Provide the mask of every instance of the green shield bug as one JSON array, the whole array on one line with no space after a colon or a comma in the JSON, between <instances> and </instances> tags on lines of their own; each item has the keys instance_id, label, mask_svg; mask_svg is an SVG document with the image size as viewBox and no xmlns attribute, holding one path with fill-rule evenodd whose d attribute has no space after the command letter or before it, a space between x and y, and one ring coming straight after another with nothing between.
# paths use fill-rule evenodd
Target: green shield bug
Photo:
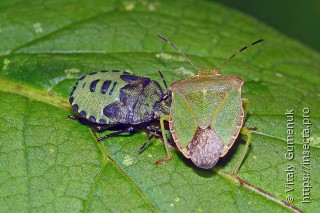
<instances>
[{"instance_id":1,"label":"green shield bug","mask_svg":"<svg viewBox=\"0 0 320 213\"><path fill-rule=\"evenodd\" d=\"M220 73L220 68L231 60L235 56L249 47L264 40L260 39L244 47L234 54L218 68L198 68L172 43L161 35L157 36L172 46L197 70L198 74L192 77L174 82L170 86L172 102L170 108L170 114L163 118L169 121L170 132L178 148L185 157L190 159L198 167L205 169L209 169L216 165L220 158L226 155L240 133L247 136L246 146L232 174L236 174L248 150L248 147L252 137L250 129L242 127L246 113L248 109L248 99L241 99L241 88L244 81L240 77L224 75ZM159 163L167 161L171 159L171 153L167 151L167 158L161 160Z\"/></svg>"},{"instance_id":2,"label":"green shield bug","mask_svg":"<svg viewBox=\"0 0 320 213\"><path fill-rule=\"evenodd\" d=\"M106 71L94 72L80 78L74 86L69 99L73 109L79 113L80 117L69 115L69 118L77 120L90 126L100 131L110 128L110 125L125 124L127 128L111 133L98 139L98 141L126 132L131 132L138 128L139 124L147 124L146 129L153 134L162 134L152 128L148 123L163 117L169 112L169 107L167 101L169 94L163 92L158 82L146 77L137 76L126 72L115 70L104 70ZM166 83L161 72L159 71L166 88Z\"/></svg>"}]
</instances>

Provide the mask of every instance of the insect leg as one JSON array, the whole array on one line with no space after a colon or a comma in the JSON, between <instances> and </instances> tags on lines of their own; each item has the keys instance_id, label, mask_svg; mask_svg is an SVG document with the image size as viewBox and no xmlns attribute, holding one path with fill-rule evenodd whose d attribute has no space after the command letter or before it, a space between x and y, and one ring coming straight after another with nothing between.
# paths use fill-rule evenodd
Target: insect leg
<instances>
[{"instance_id":1,"label":"insect leg","mask_svg":"<svg viewBox=\"0 0 320 213\"><path fill-rule=\"evenodd\" d=\"M158 125L156 130L155 128L154 128L150 125L149 124L146 128L147 131L155 135L157 135L161 136L163 134L161 132L157 130L159 127Z\"/></svg>"},{"instance_id":2,"label":"insect leg","mask_svg":"<svg viewBox=\"0 0 320 213\"><path fill-rule=\"evenodd\" d=\"M243 98L242 101L243 108L244 112L244 120L246 119L249 108L249 100L247 98ZM250 130L257 130L257 127L246 127Z\"/></svg>"},{"instance_id":3,"label":"insect leg","mask_svg":"<svg viewBox=\"0 0 320 213\"><path fill-rule=\"evenodd\" d=\"M234 177L238 179L238 175L237 175L239 168L240 170L241 165L245 158L248 152L250 141L251 143L252 137L252 129L243 127L242 129L241 127L240 133L247 136L247 138L246 142L245 147L241 155L239 160L238 160L237 164L232 173Z\"/></svg>"},{"instance_id":4,"label":"insect leg","mask_svg":"<svg viewBox=\"0 0 320 213\"><path fill-rule=\"evenodd\" d=\"M117 122L108 122L107 124L103 124L93 123L82 117L80 117L72 115L68 115L68 118L71 119L78 121L83 124L87 125L96 132L96 131L101 132L107 129L109 129L113 125L120 124Z\"/></svg>"},{"instance_id":5,"label":"insect leg","mask_svg":"<svg viewBox=\"0 0 320 213\"><path fill-rule=\"evenodd\" d=\"M141 153L145 148L149 142L155 135L156 134L151 134L148 138L148 140L144 143L143 144L138 150L138 153Z\"/></svg>"},{"instance_id":6,"label":"insect leg","mask_svg":"<svg viewBox=\"0 0 320 213\"><path fill-rule=\"evenodd\" d=\"M146 128L147 131L151 133L151 134L146 142L144 142L142 146L138 149L138 152L141 153L146 147L150 141L154 136L158 136L163 137L163 135L161 131L157 131L159 130L152 128L149 124ZM165 135L166 139L167 137L167 143L168 141L169 145L174 146L174 143ZM158 128L160 127L158 126L157 126Z\"/></svg>"},{"instance_id":7,"label":"insect leg","mask_svg":"<svg viewBox=\"0 0 320 213\"><path fill-rule=\"evenodd\" d=\"M151 127L151 125L148 125L146 128L147 131L151 133L151 136L149 136L147 141L143 143L141 147L138 149L138 153L141 153L145 148L150 141L155 135L160 135L161 137L162 133L161 132Z\"/></svg>"},{"instance_id":8,"label":"insect leg","mask_svg":"<svg viewBox=\"0 0 320 213\"><path fill-rule=\"evenodd\" d=\"M68 118L71 119L76 120L80 122L82 121L81 117L76 116L72 115L68 115Z\"/></svg>"},{"instance_id":9,"label":"insect leg","mask_svg":"<svg viewBox=\"0 0 320 213\"><path fill-rule=\"evenodd\" d=\"M98 127L94 124L85 119L85 118L73 115L68 115L69 120L70 119L75 120L85 125L87 125L91 127L92 129L100 131L105 130L103 129L102 128L98 126Z\"/></svg>"},{"instance_id":10,"label":"insect leg","mask_svg":"<svg viewBox=\"0 0 320 213\"><path fill-rule=\"evenodd\" d=\"M164 121L166 120L167 122L169 119L169 115L167 115L163 118L160 118L160 122L161 130L163 138L164 144L166 151L167 157L162 159L157 160L156 163L157 164L165 163L171 160L172 159L172 155L169 149L169 145L170 146L165 133Z\"/></svg>"},{"instance_id":11,"label":"insect leg","mask_svg":"<svg viewBox=\"0 0 320 213\"><path fill-rule=\"evenodd\" d=\"M244 112L244 121L245 119L249 109L249 100L247 98L243 98L242 100L242 104Z\"/></svg>"},{"instance_id":12,"label":"insect leg","mask_svg":"<svg viewBox=\"0 0 320 213\"><path fill-rule=\"evenodd\" d=\"M134 127L131 126L125 129L116 131L112 133L106 135L99 138L98 141L99 142L108 138L113 137L126 132L130 132L134 131Z\"/></svg>"}]
</instances>

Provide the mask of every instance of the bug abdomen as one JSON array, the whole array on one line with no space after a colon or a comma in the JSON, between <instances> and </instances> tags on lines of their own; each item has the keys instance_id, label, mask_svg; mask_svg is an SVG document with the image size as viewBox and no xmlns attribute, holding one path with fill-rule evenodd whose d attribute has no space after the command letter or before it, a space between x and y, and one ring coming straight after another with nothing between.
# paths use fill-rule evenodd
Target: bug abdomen
<instances>
[{"instance_id":1,"label":"bug abdomen","mask_svg":"<svg viewBox=\"0 0 320 213\"><path fill-rule=\"evenodd\" d=\"M115 70L110 71L103 71L91 73L89 75L81 77L75 85L73 90L70 95L70 102L72 105L73 109L79 113L81 117L85 118L92 122L101 124L105 124L118 122L117 120L113 120L107 117L103 113L103 109L108 105L118 100L119 100L119 92L122 87L127 83L121 79L120 76L129 73Z\"/></svg>"}]
</instances>

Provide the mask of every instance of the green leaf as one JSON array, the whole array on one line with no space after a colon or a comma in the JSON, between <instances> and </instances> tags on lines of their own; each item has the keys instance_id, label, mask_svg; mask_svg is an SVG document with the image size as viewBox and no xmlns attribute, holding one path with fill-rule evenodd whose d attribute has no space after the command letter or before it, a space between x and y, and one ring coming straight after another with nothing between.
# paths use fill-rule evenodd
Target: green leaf
<instances>
[{"instance_id":1,"label":"green leaf","mask_svg":"<svg viewBox=\"0 0 320 213\"><path fill-rule=\"evenodd\" d=\"M288 212L302 210L306 212L314 212L320 208L319 195L320 170L318 162L320 158L319 146L320 136L319 82L320 55L261 23L235 11L210 2L194 1L89 1L36 1L30 2L17 0L0 2L0 203L0 212L41 212L45 211L72 212L87 211L184 212L207 211L224 212ZM162 34L173 42L199 67L216 67L240 48L261 37L265 39L264 43L251 48L235 58L221 70L225 74L244 77L243 96L250 100L249 116L244 126L259 127L254 133L249 152L238 174L245 182L240 186L230 175L244 147L244 140L239 139L230 153L220 161L214 170L205 171L196 168L175 150L171 149L174 158L171 162L158 166L153 163L166 155L161 139L154 139L141 155L136 150L148 139L144 132L120 136L97 143L89 127L67 118L73 112L68 102L69 93L79 77L96 70L109 69L125 70L161 81L157 70L162 70L168 83L194 75L196 71L170 46L157 38L155 34ZM287 147L287 119L285 112L294 108L295 123L294 160L285 159L285 154L291 147ZM306 165L310 174L310 203L302 203L303 177L302 167L303 151L310 151L310 165ZM307 127L303 123L303 108L310 108L311 133L309 139L310 148L303 146L302 130ZM287 165L294 164L294 190L286 193ZM296 200L290 205L283 202L289 194Z\"/></svg>"}]
</instances>

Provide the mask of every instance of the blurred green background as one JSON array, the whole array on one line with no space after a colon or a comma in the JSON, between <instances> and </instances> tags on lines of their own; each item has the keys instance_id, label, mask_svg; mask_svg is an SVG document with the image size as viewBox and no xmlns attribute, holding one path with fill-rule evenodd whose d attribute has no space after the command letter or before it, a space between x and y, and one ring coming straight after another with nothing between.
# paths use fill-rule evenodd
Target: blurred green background
<instances>
[{"instance_id":1,"label":"blurred green background","mask_svg":"<svg viewBox=\"0 0 320 213\"><path fill-rule=\"evenodd\" d=\"M244 1L234 0L211 0L217 2L218 2L224 5L234 8L254 17L277 29L287 35L295 39L300 41L305 44L317 51L320 51L320 0L270 0L266 1L248 0Z\"/></svg>"}]
</instances>

